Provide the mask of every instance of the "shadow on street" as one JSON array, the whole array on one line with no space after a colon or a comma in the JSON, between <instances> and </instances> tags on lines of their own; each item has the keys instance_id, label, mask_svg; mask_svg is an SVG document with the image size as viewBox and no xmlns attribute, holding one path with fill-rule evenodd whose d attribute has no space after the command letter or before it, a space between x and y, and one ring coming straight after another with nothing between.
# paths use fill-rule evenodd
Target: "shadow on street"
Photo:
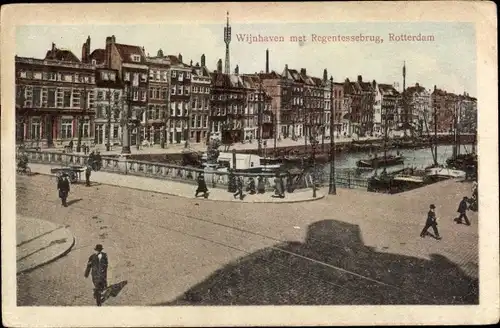
<instances>
[{"instance_id":1,"label":"shadow on street","mask_svg":"<svg viewBox=\"0 0 500 328\"><path fill-rule=\"evenodd\" d=\"M67 206L70 206L82 200L81 198L77 199L74 199L67 202Z\"/></svg>"},{"instance_id":2,"label":"shadow on street","mask_svg":"<svg viewBox=\"0 0 500 328\"><path fill-rule=\"evenodd\" d=\"M305 243L295 242L287 242L263 249L230 263L190 289L173 301L156 304L161 306L170 305L333 305L352 304L361 305L406 304L478 304L478 279L467 276L460 268L443 256L432 254L428 260L394 254L380 253L364 245L358 226L333 220L317 221L309 226Z\"/></svg>"},{"instance_id":3,"label":"shadow on street","mask_svg":"<svg viewBox=\"0 0 500 328\"><path fill-rule=\"evenodd\" d=\"M127 280L114 284L109 286L108 287L104 293L102 301L104 303L110 297L117 297L118 295L121 291L127 284L128 283Z\"/></svg>"}]
</instances>

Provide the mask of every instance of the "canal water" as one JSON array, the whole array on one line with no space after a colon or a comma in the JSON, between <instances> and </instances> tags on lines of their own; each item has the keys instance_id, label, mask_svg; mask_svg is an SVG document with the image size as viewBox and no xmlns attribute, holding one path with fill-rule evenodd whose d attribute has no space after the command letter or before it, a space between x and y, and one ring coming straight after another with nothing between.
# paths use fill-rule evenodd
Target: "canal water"
<instances>
[{"instance_id":1,"label":"canal water","mask_svg":"<svg viewBox=\"0 0 500 328\"><path fill-rule=\"evenodd\" d=\"M415 149L404 149L399 151L404 158L404 164L388 167L386 168L387 172L393 172L408 167L412 167L418 169L422 169L433 164L433 159L431 151L429 147L425 148ZM357 153L340 153L336 154L335 165L336 169L340 171L345 170L352 170L357 168L356 162L361 159L367 159L371 156L369 152L361 152ZM453 153L453 145L439 145L437 148L437 153L438 164L445 164L447 159L451 157ZM371 177L376 171L369 169L363 169L358 171L361 177ZM469 153L472 151L472 145L461 145L460 150L460 154ZM325 174L329 174L330 168L329 163L326 163L323 168ZM387 155L396 155L397 150L387 150ZM377 152L377 157L383 157L383 151L381 152ZM380 173L382 169L378 169L379 173Z\"/></svg>"}]
</instances>

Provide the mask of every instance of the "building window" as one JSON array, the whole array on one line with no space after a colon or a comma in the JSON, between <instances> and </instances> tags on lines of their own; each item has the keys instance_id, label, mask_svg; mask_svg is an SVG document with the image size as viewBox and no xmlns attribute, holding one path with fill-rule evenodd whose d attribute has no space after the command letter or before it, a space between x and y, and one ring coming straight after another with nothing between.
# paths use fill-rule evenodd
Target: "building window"
<instances>
[{"instance_id":1,"label":"building window","mask_svg":"<svg viewBox=\"0 0 500 328\"><path fill-rule=\"evenodd\" d=\"M189 87L185 87L185 91L184 89L185 95L189 95Z\"/></svg>"},{"instance_id":2,"label":"building window","mask_svg":"<svg viewBox=\"0 0 500 328\"><path fill-rule=\"evenodd\" d=\"M176 95L176 87L174 86L172 86L171 93L172 95Z\"/></svg>"},{"instance_id":3,"label":"building window","mask_svg":"<svg viewBox=\"0 0 500 328\"><path fill-rule=\"evenodd\" d=\"M115 125L113 127L113 132L112 137L113 139L117 139L118 137L119 131L119 127Z\"/></svg>"},{"instance_id":4,"label":"building window","mask_svg":"<svg viewBox=\"0 0 500 328\"><path fill-rule=\"evenodd\" d=\"M178 89L178 95L183 95L183 90L182 86L179 86Z\"/></svg>"},{"instance_id":5,"label":"building window","mask_svg":"<svg viewBox=\"0 0 500 328\"><path fill-rule=\"evenodd\" d=\"M101 76L103 80L107 81L108 79L109 81L109 74L106 72L102 72Z\"/></svg>"},{"instance_id":6,"label":"building window","mask_svg":"<svg viewBox=\"0 0 500 328\"><path fill-rule=\"evenodd\" d=\"M73 92L72 103L72 107L77 108L81 107L80 106L80 91L78 89L74 89Z\"/></svg>"},{"instance_id":7,"label":"building window","mask_svg":"<svg viewBox=\"0 0 500 328\"><path fill-rule=\"evenodd\" d=\"M73 137L73 121L70 119L62 119L61 122L61 138L65 139L69 139Z\"/></svg>"},{"instance_id":8,"label":"building window","mask_svg":"<svg viewBox=\"0 0 500 328\"><path fill-rule=\"evenodd\" d=\"M133 86L138 86L139 84L139 75L138 73L134 73L133 76Z\"/></svg>"},{"instance_id":9,"label":"building window","mask_svg":"<svg viewBox=\"0 0 500 328\"><path fill-rule=\"evenodd\" d=\"M64 93L63 103L63 107L71 107L71 91L69 90L65 90Z\"/></svg>"},{"instance_id":10,"label":"building window","mask_svg":"<svg viewBox=\"0 0 500 328\"><path fill-rule=\"evenodd\" d=\"M141 90L141 99L142 101L146 101L147 92L145 90Z\"/></svg>"},{"instance_id":11,"label":"building window","mask_svg":"<svg viewBox=\"0 0 500 328\"><path fill-rule=\"evenodd\" d=\"M190 79L191 78L191 74L190 73L186 73L186 79Z\"/></svg>"},{"instance_id":12,"label":"building window","mask_svg":"<svg viewBox=\"0 0 500 328\"><path fill-rule=\"evenodd\" d=\"M179 81L183 81L183 72L179 72L179 76L178 79Z\"/></svg>"},{"instance_id":13,"label":"building window","mask_svg":"<svg viewBox=\"0 0 500 328\"><path fill-rule=\"evenodd\" d=\"M155 72L154 70L150 70L149 72L149 76L150 80L154 80Z\"/></svg>"},{"instance_id":14,"label":"building window","mask_svg":"<svg viewBox=\"0 0 500 328\"><path fill-rule=\"evenodd\" d=\"M134 90L133 93L133 100L136 101L139 99L139 94L138 90Z\"/></svg>"},{"instance_id":15,"label":"building window","mask_svg":"<svg viewBox=\"0 0 500 328\"><path fill-rule=\"evenodd\" d=\"M114 94L114 100L115 102L119 101L120 97L120 93L119 91L115 91Z\"/></svg>"},{"instance_id":16,"label":"building window","mask_svg":"<svg viewBox=\"0 0 500 328\"><path fill-rule=\"evenodd\" d=\"M174 79L177 75L177 71L173 70L175 71L172 71L172 76Z\"/></svg>"},{"instance_id":17,"label":"building window","mask_svg":"<svg viewBox=\"0 0 500 328\"><path fill-rule=\"evenodd\" d=\"M23 78L27 78L27 74L26 71L21 71L20 73L20 77Z\"/></svg>"},{"instance_id":18,"label":"building window","mask_svg":"<svg viewBox=\"0 0 500 328\"><path fill-rule=\"evenodd\" d=\"M156 71L155 74L156 80L159 81L161 77L160 73L161 75L160 71Z\"/></svg>"},{"instance_id":19,"label":"building window","mask_svg":"<svg viewBox=\"0 0 500 328\"><path fill-rule=\"evenodd\" d=\"M130 81L130 74L131 73L128 72L124 73L124 81Z\"/></svg>"},{"instance_id":20,"label":"building window","mask_svg":"<svg viewBox=\"0 0 500 328\"><path fill-rule=\"evenodd\" d=\"M146 82L147 80L147 74L145 73L141 73L141 82Z\"/></svg>"},{"instance_id":21,"label":"building window","mask_svg":"<svg viewBox=\"0 0 500 328\"><path fill-rule=\"evenodd\" d=\"M104 92L99 90L97 93L97 99L99 100L103 100L105 99L104 94Z\"/></svg>"},{"instance_id":22,"label":"building window","mask_svg":"<svg viewBox=\"0 0 500 328\"><path fill-rule=\"evenodd\" d=\"M88 138L90 134L89 135L90 129L90 123L86 120L85 120L82 125L83 138Z\"/></svg>"},{"instance_id":23,"label":"building window","mask_svg":"<svg viewBox=\"0 0 500 328\"><path fill-rule=\"evenodd\" d=\"M141 58L141 56L139 55L132 55L132 60L135 62L140 62Z\"/></svg>"},{"instance_id":24,"label":"building window","mask_svg":"<svg viewBox=\"0 0 500 328\"><path fill-rule=\"evenodd\" d=\"M191 119L191 127L194 128L195 126L196 121L197 119L197 115L193 115Z\"/></svg>"}]
</instances>

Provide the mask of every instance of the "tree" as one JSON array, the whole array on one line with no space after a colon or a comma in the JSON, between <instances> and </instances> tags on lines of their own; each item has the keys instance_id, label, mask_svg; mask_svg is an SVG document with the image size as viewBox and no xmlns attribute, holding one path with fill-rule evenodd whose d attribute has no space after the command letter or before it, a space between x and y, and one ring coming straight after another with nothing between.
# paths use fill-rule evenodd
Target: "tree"
<instances>
[{"instance_id":1,"label":"tree","mask_svg":"<svg viewBox=\"0 0 500 328\"><path fill-rule=\"evenodd\" d=\"M212 140L208 143L207 150L207 163L210 164L214 164L216 163L220 153L221 152L217 149L221 146L221 142L218 140Z\"/></svg>"}]
</instances>

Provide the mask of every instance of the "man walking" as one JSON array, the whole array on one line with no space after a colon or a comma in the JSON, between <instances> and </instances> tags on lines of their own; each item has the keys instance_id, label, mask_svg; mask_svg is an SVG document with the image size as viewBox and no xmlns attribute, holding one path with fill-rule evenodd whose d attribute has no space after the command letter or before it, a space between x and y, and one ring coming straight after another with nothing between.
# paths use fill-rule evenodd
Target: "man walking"
<instances>
[{"instance_id":1,"label":"man walking","mask_svg":"<svg viewBox=\"0 0 500 328\"><path fill-rule=\"evenodd\" d=\"M437 240L441 239L437 227L437 220L435 212L435 205L431 203L427 218L426 223L422 231L421 232L420 237L424 238L427 233L427 231L431 226L433 230L436 238Z\"/></svg>"},{"instance_id":2,"label":"man walking","mask_svg":"<svg viewBox=\"0 0 500 328\"><path fill-rule=\"evenodd\" d=\"M85 172L86 186L91 186L90 179L92 168L90 164L87 164Z\"/></svg>"},{"instance_id":3,"label":"man walking","mask_svg":"<svg viewBox=\"0 0 500 328\"><path fill-rule=\"evenodd\" d=\"M103 247L100 243L95 246L95 253L90 256L85 270L84 277L87 278L91 272L92 280L94 287L94 297L96 298L97 306L101 306L102 302L102 294L107 287L107 276L108 258L106 253L102 252Z\"/></svg>"},{"instance_id":4,"label":"man walking","mask_svg":"<svg viewBox=\"0 0 500 328\"><path fill-rule=\"evenodd\" d=\"M63 173L61 178L58 181L57 187L59 192L59 197L61 200L63 206L67 208L67 202L66 202L68 195L70 191L70 182L69 182L67 173Z\"/></svg>"},{"instance_id":5,"label":"man walking","mask_svg":"<svg viewBox=\"0 0 500 328\"><path fill-rule=\"evenodd\" d=\"M467 209L468 205L468 199L467 197L463 197L462 201L461 201L457 210L457 211L459 214L459 216L453 220L458 224L461 224L462 222L462 217L465 221L466 226L470 226L470 222L466 214Z\"/></svg>"},{"instance_id":6,"label":"man walking","mask_svg":"<svg viewBox=\"0 0 500 328\"><path fill-rule=\"evenodd\" d=\"M204 179L204 175L203 173L199 173L197 181L198 185L196 190L195 197L199 197L198 196L199 193L203 193L204 198L208 198L208 189L206 185L206 181Z\"/></svg>"},{"instance_id":7,"label":"man walking","mask_svg":"<svg viewBox=\"0 0 500 328\"><path fill-rule=\"evenodd\" d=\"M235 198L239 196L240 200L243 200L244 197L243 192L243 179L240 175L238 178L237 176L237 189L236 193L233 194L234 199Z\"/></svg>"}]
</instances>

